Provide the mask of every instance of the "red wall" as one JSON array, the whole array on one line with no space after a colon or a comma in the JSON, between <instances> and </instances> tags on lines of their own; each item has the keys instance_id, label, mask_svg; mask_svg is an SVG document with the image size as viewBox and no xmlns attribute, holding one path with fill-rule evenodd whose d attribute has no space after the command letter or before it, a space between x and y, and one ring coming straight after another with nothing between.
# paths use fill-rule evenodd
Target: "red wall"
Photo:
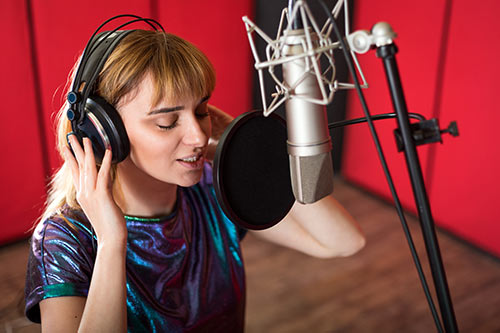
<instances>
[{"instance_id":1,"label":"red wall","mask_svg":"<svg viewBox=\"0 0 500 333\"><path fill-rule=\"evenodd\" d=\"M217 72L217 87L211 99L211 103L218 106L227 112L235 116L250 110L252 105L251 96L251 89L253 69L253 61L244 25L241 18L245 15L253 17L253 2L249 0L224 0L202 1L186 0L184 1L158 1L159 9L158 19L162 22L166 29L187 39L199 47L211 60Z\"/></svg>"},{"instance_id":2,"label":"red wall","mask_svg":"<svg viewBox=\"0 0 500 333\"><path fill-rule=\"evenodd\" d=\"M498 104L498 79L500 75L500 67L498 60L499 44L493 41L500 41L500 22L498 18L500 11L500 2L495 0L485 0L477 2L471 7L467 0L454 1L451 13L450 32L446 56L440 112L440 118L445 125L452 120L458 120L460 135L459 140L448 140L447 144L435 147L434 156L433 181L430 188L430 197L434 205L435 216L439 224L465 239L500 257L500 203L498 193L500 186L500 141L497 135L500 122L500 114Z\"/></svg>"},{"instance_id":3,"label":"red wall","mask_svg":"<svg viewBox=\"0 0 500 333\"><path fill-rule=\"evenodd\" d=\"M200 0L178 1L161 1L103 0L75 1L56 0L34 1L2 0L0 6L1 43L4 47L0 57L0 65L2 76L0 91L4 118L1 124L0 138L2 139L4 156L0 168L2 195L0 244L28 236L27 232L31 227L39 214L45 198L45 184L50 175L61 163L55 150L54 131L54 113L58 111L64 98L63 94L69 72L93 31L105 20L117 14L134 14L158 19L165 29L189 40L202 49L212 61L217 73L217 85L211 103L232 114L237 115L251 108L251 72L250 53L241 16L253 14L250 0L239 1L223 0L208 2ZM30 34L30 23L35 33ZM32 20L27 9L31 9ZM136 25L140 28L148 26ZM41 101L37 103L37 95Z\"/></svg>"},{"instance_id":4,"label":"red wall","mask_svg":"<svg viewBox=\"0 0 500 333\"><path fill-rule=\"evenodd\" d=\"M2 48L0 55L0 71L1 75L0 84L2 122L0 124L0 140L2 148L1 152L0 175L1 192L0 209L1 214L0 243L18 237L27 237L26 233L36 218L44 197L45 173L40 138L34 80L31 63L31 52L26 14L25 1L0 1L0 44Z\"/></svg>"},{"instance_id":5,"label":"red wall","mask_svg":"<svg viewBox=\"0 0 500 333\"><path fill-rule=\"evenodd\" d=\"M370 29L375 22L384 21L391 23L398 36L395 41L399 49L397 57L409 111L421 113L428 118L437 117L444 128L450 121L457 120L460 137L443 136L444 145L434 144L418 148L433 214L438 225L482 248L496 255L500 255L500 225L500 211L496 194L500 181L498 173L500 147L496 143L496 125L500 120L494 93L497 78L500 74L500 67L495 59L500 48L494 41L500 37L500 24L496 16L500 9L500 2L493 0L475 2L473 7L467 0L428 0L415 2L383 0L379 1L357 0L355 6L355 29ZM367 125L357 125L346 130L342 172L346 178L389 200L390 195ZM395 121L387 120L375 123L404 206L415 213L415 206L403 154L397 153L392 132L396 125ZM372 51L359 57L370 87L365 92L372 114L392 112L392 107L381 61ZM362 112L356 96L353 92L349 97L348 118L361 116Z\"/></svg>"}]
</instances>

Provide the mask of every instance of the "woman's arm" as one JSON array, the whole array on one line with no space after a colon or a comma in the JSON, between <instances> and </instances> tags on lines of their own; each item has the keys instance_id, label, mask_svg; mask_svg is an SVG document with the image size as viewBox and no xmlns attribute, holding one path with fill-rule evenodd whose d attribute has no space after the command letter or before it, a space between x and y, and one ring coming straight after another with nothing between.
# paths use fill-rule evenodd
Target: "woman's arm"
<instances>
[{"instance_id":1,"label":"woman's arm","mask_svg":"<svg viewBox=\"0 0 500 333\"><path fill-rule=\"evenodd\" d=\"M126 332L126 298L124 261L120 259L120 255L114 255L112 251L107 251L102 248L98 252L97 259L94 268L91 284L87 298L81 297L57 297L45 299L40 302L41 322L42 332L115 332Z\"/></svg>"},{"instance_id":2,"label":"woman's arm","mask_svg":"<svg viewBox=\"0 0 500 333\"><path fill-rule=\"evenodd\" d=\"M276 225L268 229L254 232L258 237L305 253L319 258L343 257L351 255L363 248L365 244L365 238L360 228L354 219L332 195L326 197L312 204L305 205L295 202L289 214L280 222Z\"/></svg>"},{"instance_id":3,"label":"woman's arm","mask_svg":"<svg viewBox=\"0 0 500 333\"><path fill-rule=\"evenodd\" d=\"M66 147L65 158L71 169L79 203L94 228L98 241L97 254L89 290L87 298L77 297L58 297L46 299L40 302L42 329L50 331L70 332L75 330L93 332L125 332L127 327L126 306L126 284L125 263L127 232L125 220L121 211L112 197L110 176L111 158L111 151L107 150L99 171L97 171L90 139L84 138L84 150L78 143L77 139L72 135L70 140L76 159Z\"/></svg>"},{"instance_id":4,"label":"woman's arm","mask_svg":"<svg viewBox=\"0 0 500 333\"><path fill-rule=\"evenodd\" d=\"M365 245L365 238L359 226L349 213L340 205L334 197L330 195L313 204L303 205L297 202L293 206L289 214L279 223L273 227L262 231L253 232L259 237L278 244L292 248L317 257L325 257L348 256L360 250ZM233 118L219 109L209 105L213 127L210 150L214 155L218 140Z\"/></svg>"},{"instance_id":5,"label":"woman's arm","mask_svg":"<svg viewBox=\"0 0 500 333\"><path fill-rule=\"evenodd\" d=\"M42 332L126 332L126 297L125 256L121 247L108 246L99 244L90 286L87 298L81 297L57 297L45 299L40 302L41 322Z\"/></svg>"},{"instance_id":6,"label":"woman's arm","mask_svg":"<svg viewBox=\"0 0 500 333\"><path fill-rule=\"evenodd\" d=\"M81 297L57 297L45 299L40 302L41 322L42 332L126 332L126 303L125 272L124 256L100 247L98 253L87 298Z\"/></svg>"}]
</instances>

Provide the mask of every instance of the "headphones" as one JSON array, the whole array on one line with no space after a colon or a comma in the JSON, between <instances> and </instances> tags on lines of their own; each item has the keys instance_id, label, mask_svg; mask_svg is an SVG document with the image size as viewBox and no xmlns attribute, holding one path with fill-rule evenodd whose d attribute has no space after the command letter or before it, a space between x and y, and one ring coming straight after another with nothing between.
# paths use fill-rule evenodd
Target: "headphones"
<instances>
[{"instance_id":1,"label":"headphones","mask_svg":"<svg viewBox=\"0 0 500 333\"><path fill-rule=\"evenodd\" d=\"M92 35L83 52L74 77L71 89L67 96L69 107L66 113L68 119L71 123L72 131L67 135L74 134L81 145L85 136L91 140L96 162L101 164L106 148L112 148L112 163L122 162L128 155L130 151L130 143L122 120L116 109L103 98L96 94L96 81L107 59L122 39L135 30L118 30L135 22L145 22L156 31L165 31L159 22L153 19L144 18L134 15L125 14L112 17L99 26ZM99 32L107 23L123 17L133 18L110 31Z\"/></svg>"}]
</instances>

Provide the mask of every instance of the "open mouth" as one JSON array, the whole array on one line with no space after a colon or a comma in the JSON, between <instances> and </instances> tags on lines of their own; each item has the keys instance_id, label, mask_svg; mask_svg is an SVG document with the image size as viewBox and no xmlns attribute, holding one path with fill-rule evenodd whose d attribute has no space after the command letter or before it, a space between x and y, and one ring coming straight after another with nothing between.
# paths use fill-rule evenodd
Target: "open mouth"
<instances>
[{"instance_id":1,"label":"open mouth","mask_svg":"<svg viewBox=\"0 0 500 333\"><path fill-rule=\"evenodd\" d=\"M200 153L200 154L193 155L178 159L176 160L178 161L183 165L190 168L198 168L202 166L203 166L203 160L204 162L203 154Z\"/></svg>"},{"instance_id":2,"label":"open mouth","mask_svg":"<svg viewBox=\"0 0 500 333\"><path fill-rule=\"evenodd\" d=\"M194 155L192 156L179 159L177 160L185 162L192 163L196 162L200 160L202 156L201 154L197 154L199 155Z\"/></svg>"}]
</instances>

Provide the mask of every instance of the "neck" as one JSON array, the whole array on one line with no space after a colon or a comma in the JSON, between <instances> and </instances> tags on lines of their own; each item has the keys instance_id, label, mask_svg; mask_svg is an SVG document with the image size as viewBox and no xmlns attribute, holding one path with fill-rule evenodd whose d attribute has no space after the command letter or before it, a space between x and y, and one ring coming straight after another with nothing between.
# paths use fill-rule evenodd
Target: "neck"
<instances>
[{"instance_id":1,"label":"neck","mask_svg":"<svg viewBox=\"0 0 500 333\"><path fill-rule=\"evenodd\" d=\"M134 167L127 160L117 165L116 178L113 187L113 194L117 204L125 215L145 217L151 217L164 216L170 214L174 208L177 197L177 185L165 183L153 178L140 170Z\"/></svg>"}]
</instances>

